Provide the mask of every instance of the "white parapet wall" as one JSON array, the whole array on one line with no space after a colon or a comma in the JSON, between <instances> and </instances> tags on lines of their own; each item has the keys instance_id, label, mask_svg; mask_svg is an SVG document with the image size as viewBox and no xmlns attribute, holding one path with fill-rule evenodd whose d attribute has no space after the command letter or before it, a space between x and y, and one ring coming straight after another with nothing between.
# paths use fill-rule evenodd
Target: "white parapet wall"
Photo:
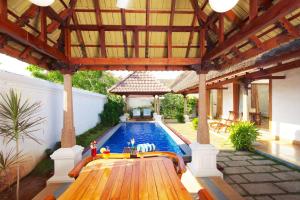
<instances>
[{"instance_id":1,"label":"white parapet wall","mask_svg":"<svg viewBox=\"0 0 300 200\"><path fill-rule=\"evenodd\" d=\"M299 68L280 73L274 75L285 75L286 77L285 79L273 80L272 83L272 134L279 137L280 139L284 139L291 140L297 143L300 143L300 69Z\"/></svg>"},{"instance_id":2,"label":"white parapet wall","mask_svg":"<svg viewBox=\"0 0 300 200\"><path fill-rule=\"evenodd\" d=\"M26 155L26 161L21 168L22 175L25 175L30 172L43 156L45 149L50 148L58 141L60 141L60 137L63 124L63 86L39 79L15 74L7 72L0 71L0 92L5 93L10 89L14 89L22 94L22 97L27 99L31 102L41 102L42 107L41 109L40 116L45 117L45 121L40 128L40 130L34 134L40 141L41 145L31 140L27 139L21 142L21 148ZM76 136L95 126L99 121L99 115L103 110L104 104L106 103L107 99L105 95L98 94L75 88L73 88L74 127L75 125ZM15 146L12 142L7 146L3 142L4 138L0 136L0 150L5 151L9 150Z\"/></svg>"}]
</instances>

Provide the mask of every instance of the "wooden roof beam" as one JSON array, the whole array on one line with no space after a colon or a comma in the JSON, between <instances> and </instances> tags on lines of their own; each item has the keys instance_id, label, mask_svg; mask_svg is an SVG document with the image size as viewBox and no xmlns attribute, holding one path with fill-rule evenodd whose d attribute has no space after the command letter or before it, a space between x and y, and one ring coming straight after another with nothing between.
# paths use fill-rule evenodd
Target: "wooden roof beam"
<instances>
[{"instance_id":1,"label":"wooden roof beam","mask_svg":"<svg viewBox=\"0 0 300 200\"><path fill-rule=\"evenodd\" d=\"M124 49L124 53L126 58L128 58L128 47L127 38L127 34L125 29L123 29L122 32L123 37ZM122 27L126 27L126 22L125 9L121 9L121 21Z\"/></svg>"},{"instance_id":2,"label":"wooden roof beam","mask_svg":"<svg viewBox=\"0 0 300 200\"><path fill-rule=\"evenodd\" d=\"M135 30L133 33L133 37L134 47L134 54L137 59L139 56L139 32Z\"/></svg>"},{"instance_id":3,"label":"wooden roof beam","mask_svg":"<svg viewBox=\"0 0 300 200\"><path fill-rule=\"evenodd\" d=\"M206 54L205 59L210 60L208 59L213 59L219 56L238 44L247 39L252 35L271 24L275 23L277 20L283 17L292 11L300 6L300 1L288 0L280 0L278 3L273 6L266 12L252 20L250 23L241 28L242 29L229 38L228 38L221 44L216 46L216 47Z\"/></svg>"},{"instance_id":4,"label":"wooden roof beam","mask_svg":"<svg viewBox=\"0 0 300 200\"><path fill-rule=\"evenodd\" d=\"M20 16L16 23L20 26L22 27L26 25L25 24L29 23L29 20L34 17L35 17L39 10L39 7L33 4L31 4L29 8Z\"/></svg>"},{"instance_id":5,"label":"wooden roof beam","mask_svg":"<svg viewBox=\"0 0 300 200\"><path fill-rule=\"evenodd\" d=\"M167 33L167 57L170 58L172 57L172 33L173 32L169 31ZM172 0L171 3L171 11L169 25L171 27L173 26L174 18L174 13L176 4L176 0Z\"/></svg>"},{"instance_id":6,"label":"wooden roof beam","mask_svg":"<svg viewBox=\"0 0 300 200\"><path fill-rule=\"evenodd\" d=\"M259 68L268 66L285 61L291 59L299 57L300 53L300 49L296 50L278 55L266 60L258 62L250 66L236 70L232 72L227 73L221 76L208 80L207 82L210 83L218 81L227 77L233 76L236 74L249 71L250 70L252 70L256 68Z\"/></svg>"},{"instance_id":7,"label":"wooden roof beam","mask_svg":"<svg viewBox=\"0 0 300 200\"><path fill-rule=\"evenodd\" d=\"M295 27L284 17L279 20L279 21L282 26L288 33L289 34L295 37L300 37L300 31Z\"/></svg>"},{"instance_id":8,"label":"wooden roof beam","mask_svg":"<svg viewBox=\"0 0 300 200\"><path fill-rule=\"evenodd\" d=\"M250 3L249 8L249 20L251 21L255 18L257 17L258 11L258 0L250 0L249 3Z\"/></svg>"},{"instance_id":9,"label":"wooden roof beam","mask_svg":"<svg viewBox=\"0 0 300 200\"><path fill-rule=\"evenodd\" d=\"M194 33L196 32L192 31L191 31L189 36L188 45L186 50L186 54L185 57L189 57L189 54L192 42L194 37ZM195 11L193 18L191 26L193 27L195 26L197 21L196 13Z\"/></svg>"},{"instance_id":10,"label":"wooden roof beam","mask_svg":"<svg viewBox=\"0 0 300 200\"><path fill-rule=\"evenodd\" d=\"M141 31L160 32L165 32L169 31L176 32L184 32L199 31L200 29L200 27L183 26L175 26L169 27L171 26L166 26L156 25L158 26L152 25L145 26L139 25L125 25L127 26L119 25L104 25L100 26L96 25L83 25L79 24L81 25L69 25L68 28L72 29L70 30L75 30L96 31L101 30L101 29L105 31L124 31L122 30L128 31L132 31L136 30Z\"/></svg>"},{"instance_id":11,"label":"wooden roof beam","mask_svg":"<svg viewBox=\"0 0 300 200\"><path fill-rule=\"evenodd\" d=\"M184 65L186 66L198 64L202 63L200 58L117 58L119 59L113 58L71 58L70 60L71 64L88 65L120 65L118 66L125 65L145 65L149 66L162 65L168 65L175 66L180 65L178 66Z\"/></svg>"},{"instance_id":12,"label":"wooden roof beam","mask_svg":"<svg viewBox=\"0 0 300 200\"><path fill-rule=\"evenodd\" d=\"M105 41L105 32L102 30L97 31L99 32L99 39L100 51L101 57L107 57ZM96 13L96 21L98 26L102 26L103 22L102 24L102 17L100 7L99 1L97 0L93 0L94 5Z\"/></svg>"},{"instance_id":13,"label":"wooden roof beam","mask_svg":"<svg viewBox=\"0 0 300 200\"><path fill-rule=\"evenodd\" d=\"M191 70L190 67L184 65L176 66L155 65L154 66L140 65L130 65L132 66L118 65L107 66L99 65L83 65L81 66L80 66L79 70L94 70L98 71L109 70L117 70L140 71L184 71Z\"/></svg>"},{"instance_id":14,"label":"wooden roof beam","mask_svg":"<svg viewBox=\"0 0 300 200\"><path fill-rule=\"evenodd\" d=\"M7 12L8 14L7 0L0 0L0 18L3 19L7 19L7 15L8 17Z\"/></svg>"},{"instance_id":15,"label":"wooden roof beam","mask_svg":"<svg viewBox=\"0 0 300 200\"><path fill-rule=\"evenodd\" d=\"M278 45L288 42L295 38L295 37L285 33L283 33L279 35L264 42L262 42L259 48L251 48L248 50L239 54L239 57L234 57L229 60L227 61L229 62L220 65L221 68L225 68L225 67L239 63L244 60L250 58L273 48L279 47L278 46ZM297 28L298 31L300 28L299 24L296 28Z\"/></svg>"},{"instance_id":16,"label":"wooden roof beam","mask_svg":"<svg viewBox=\"0 0 300 200\"><path fill-rule=\"evenodd\" d=\"M150 8L150 0L146 0L146 28L145 43L146 44L145 51L145 58L148 58L149 56L149 33L148 29L150 16L149 14Z\"/></svg>"},{"instance_id":17,"label":"wooden roof beam","mask_svg":"<svg viewBox=\"0 0 300 200\"><path fill-rule=\"evenodd\" d=\"M63 53L62 53L57 49L48 45L47 43L36 37L30 33L18 26L12 22L11 21L0 18L0 33L6 34L17 41L18 42L26 46L30 46L31 47L35 50L56 60L57 60L61 61L66 63L67 59Z\"/></svg>"}]
</instances>

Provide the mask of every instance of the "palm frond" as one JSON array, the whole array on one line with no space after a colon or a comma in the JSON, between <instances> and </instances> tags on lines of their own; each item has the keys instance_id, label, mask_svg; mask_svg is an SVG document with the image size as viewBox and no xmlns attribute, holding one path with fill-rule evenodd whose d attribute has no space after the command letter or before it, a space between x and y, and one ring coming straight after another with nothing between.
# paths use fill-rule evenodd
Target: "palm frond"
<instances>
[{"instance_id":1,"label":"palm frond","mask_svg":"<svg viewBox=\"0 0 300 200\"><path fill-rule=\"evenodd\" d=\"M0 94L0 135L8 138L8 142L19 139L23 139L28 138L33 140L39 143L37 138L35 138L33 134L39 130L40 125L44 122L44 118L39 117L39 114L41 106L40 102L30 103L28 99L23 100L21 95L13 90L11 90L5 94Z\"/></svg>"}]
</instances>

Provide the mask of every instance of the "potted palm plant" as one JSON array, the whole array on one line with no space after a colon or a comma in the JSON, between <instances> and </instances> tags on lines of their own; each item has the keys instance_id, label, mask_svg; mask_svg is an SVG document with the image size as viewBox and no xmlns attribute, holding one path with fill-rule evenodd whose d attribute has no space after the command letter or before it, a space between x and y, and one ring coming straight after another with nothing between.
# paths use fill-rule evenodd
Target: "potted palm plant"
<instances>
[{"instance_id":1,"label":"potted palm plant","mask_svg":"<svg viewBox=\"0 0 300 200\"><path fill-rule=\"evenodd\" d=\"M44 118L39 117L40 106L41 108L40 102L30 103L28 99L22 99L21 94L18 93L11 89L8 93L4 94L0 94L0 135L7 139L7 143L15 142L15 150L16 160L21 160L20 159L20 140L30 139L38 143L40 143L38 139L33 134L39 130L39 125L44 122ZM17 173L16 194L16 199L19 200L19 193L20 171L20 162L18 161L16 164Z\"/></svg>"}]
</instances>

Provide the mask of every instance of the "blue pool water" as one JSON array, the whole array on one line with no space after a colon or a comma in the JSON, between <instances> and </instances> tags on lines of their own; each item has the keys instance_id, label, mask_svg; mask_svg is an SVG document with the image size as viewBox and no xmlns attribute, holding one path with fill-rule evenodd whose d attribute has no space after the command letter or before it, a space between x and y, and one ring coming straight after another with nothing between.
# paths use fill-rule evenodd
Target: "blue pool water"
<instances>
[{"instance_id":1,"label":"blue pool water","mask_svg":"<svg viewBox=\"0 0 300 200\"><path fill-rule=\"evenodd\" d=\"M162 127L157 123L137 122L139 123L123 123L117 131L107 140L103 146L104 147L108 146L113 153L121 153L123 150L123 148L128 146L128 142L133 138L135 139L135 146L139 144L146 143L153 143L156 147L156 151L167 151L174 152L180 155L184 155L184 153L181 149L176 143Z\"/></svg>"}]
</instances>

